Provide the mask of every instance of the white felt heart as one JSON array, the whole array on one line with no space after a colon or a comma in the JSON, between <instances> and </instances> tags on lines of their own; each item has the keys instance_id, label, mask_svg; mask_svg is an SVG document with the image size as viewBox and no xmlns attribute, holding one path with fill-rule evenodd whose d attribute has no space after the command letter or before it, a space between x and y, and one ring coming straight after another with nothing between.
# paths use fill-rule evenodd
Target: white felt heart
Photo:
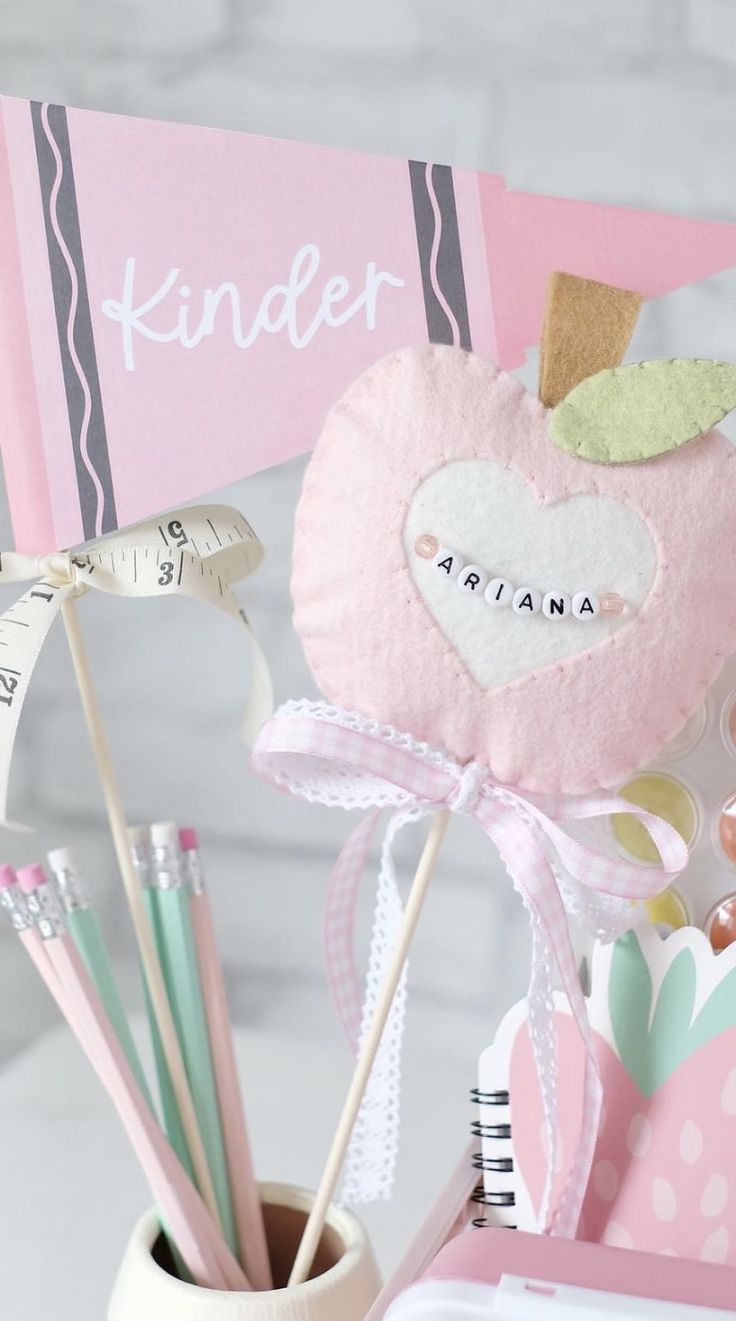
<instances>
[{"instance_id":1,"label":"white felt heart","mask_svg":"<svg viewBox=\"0 0 736 1321\"><path fill-rule=\"evenodd\" d=\"M635 617L652 586L657 566L655 545L645 521L630 507L603 495L575 494L555 502L540 503L533 489L517 473L488 459L454 461L435 470L416 488L404 527L404 549L412 575L425 604L476 682L488 690L598 644ZM628 605L623 615L601 613L594 619L547 619L541 612L533 616L516 615L510 606L494 610L482 597L460 590L457 579L448 577L415 551L416 538L428 533L492 575L545 592L620 594Z\"/></svg>"}]
</instances>

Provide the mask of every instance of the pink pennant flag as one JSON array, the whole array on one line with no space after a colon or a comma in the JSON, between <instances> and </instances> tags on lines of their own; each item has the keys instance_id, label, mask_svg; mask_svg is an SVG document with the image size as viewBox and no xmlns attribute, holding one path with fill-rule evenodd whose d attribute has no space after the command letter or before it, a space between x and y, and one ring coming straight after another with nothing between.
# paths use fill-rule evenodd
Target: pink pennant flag
<instances>
[{"instance_id":1,"label":"pink pennant flag","mask_svg":"<svg viewBox=\"0 0 736 1321\"><path fill-rule=\"evenodd\" d=\"M0 442L17 547L32 554L77 544L228 484L309 449L331 404L371 362L407 344L435 341L463 346L513 368L537 340L547 275L562 269L658 295L736 264L736 226L512 192L497 175L240 134L0 98Z\"/></svg>"}]
</instances>

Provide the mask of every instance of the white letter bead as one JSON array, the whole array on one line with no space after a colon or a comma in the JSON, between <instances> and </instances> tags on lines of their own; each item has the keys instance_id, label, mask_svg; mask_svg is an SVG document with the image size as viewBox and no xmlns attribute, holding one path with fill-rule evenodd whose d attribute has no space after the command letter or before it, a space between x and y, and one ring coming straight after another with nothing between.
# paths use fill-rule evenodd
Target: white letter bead
<instances>
[{"instance_id":1,"label":"white letter bead","mask_svg":"<svg viewBox=\"0 0 736 1321\"><path fill-rule=\"evenodd\" d=\"M458 577L458 586L463 590L474 594L478 596L482 596L488 580L488 576L485 570L481 566L474 564L469 564L460 573Z\"/></svg>"},{"instance_id":2,"label":"white letter bead","mask_svg":"<svg viewBox=\"0 0 736 1321\"><path fill-rule=\"evenodd\" d=\"M447 577L456 577L464 565L464 561L461 555L457 552L450 548L442 546L434 557L432 562L434 566Z\"/></svg>"},{"instance_id":3,"label":"white letter bead","mask_svg":"<svg viewBox=\"0 0 736 1321\"><path fill-rule=\"evenodd\" d=\"M542 606L543 613L547 618L555 620L564 618L570 614L571 606L570 598L566 593L553 591L546 593L543 599Z\"/></svg>"},{"instance_id":4,"label":"white letter bead","mask_svg":"<svg viewBox=\"0 0 736 1321\"><path fill-rule=\"evenodd\" d=\"M514 592L513 584L504 578L494 577L488 584L484 594L486 602L491 606L495 608L506 606L511 602Z\"/></svg>"},{"instance_id":5,"label":"white letter bead","mask_svg":"<svg viewBox=\"0 0 736 1321\"><path fill-rule=\"evenodd\" d=\"M594 618L598 615L600 608L600 603L598 597L591 593L579 592L572 597L572 612L575 618L581 620L589 620Z\"/></svg>"},{"instance_id":6,"label":"white letter bead","mask_svg":"<svg viewBox=\"0 0 736 1321\"><path fill-rule=\"evenodd\" d=\"M530 587L522 586L517 589L513 598L513 609L517 614L524 615L532 615L538 613L541 607L542 601L541 593L537 589Z\"/></svg>"}]
</instances>

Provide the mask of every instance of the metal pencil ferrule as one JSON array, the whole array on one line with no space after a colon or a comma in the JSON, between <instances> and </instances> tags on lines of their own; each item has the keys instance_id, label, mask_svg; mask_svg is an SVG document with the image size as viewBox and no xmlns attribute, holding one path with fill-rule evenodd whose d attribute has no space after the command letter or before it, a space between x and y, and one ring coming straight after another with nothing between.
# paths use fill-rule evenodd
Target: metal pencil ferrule
<instances>
[{"instance_id":1,"label":"metal pencil ferrule","mask_svg":"<svg viewBox=\"0 0 736 1321\"><path fill-rule=\"evenodd\" d=\"M174 890L181 889L184 884L181 859L177 850L167 845L154 845L151 856L151 876L149 884L160 890Z\"/></svg>"},{"instance_id":2,"label":"metal pencil ferrule","mask_svg":"<svg viewBox=\"0 0 736 1321\"><path fill-rule=\"evenodd\" d=\"M193 895L201 895L205 893L206 887L203 871L198 853L193 850L186 850L183 857L183 870L186 884Z\"/></svg>"},{"instance_id":3,"label":"metal pencil ferrule","mask_svg":"<svg viewBox=\"0 0 736 1321\"><path fill-rule=\"evenodd\" d=\"M22 932L34 924L28 913L25 897L19 885L14 885L0 890L0 906L9 916L13 929L17 932Z\"/></svg>"},{"instance_id":4,"label":"metal pencil ferrule","mask_svg":"<svg viewBox=\"0 0 736 1321\"><path fill-rule=\"evenodd\" d=\"M83 882L78 872L72 867L65 867L54 871L54 877L63 909L67 913L83 911L90 907L90 901Z\"/></svg>"},{"instance_id":5,"label":"metal pencil ferrule","mask_svg":"<svg viewBox=\"0 0 736 1321\"><path fill-rule=\"evenodd\" d=\"M140 844L131 844L131 859L139 884L142 889L152 888L153 883L150 848Z\"/></svg>"},{"instance_id":6,"label":"metal pencil ferrule","mask_svg":"<svg viewBox=\"0 0 736 1321\"><path fill-rule=\"evenodd\" d=\"M27 894L26 899L27 909L32 918L44 941L56 938L65 932L65 927L59 902L50 884L46 882Z\"/></svg>"}]
</instances>

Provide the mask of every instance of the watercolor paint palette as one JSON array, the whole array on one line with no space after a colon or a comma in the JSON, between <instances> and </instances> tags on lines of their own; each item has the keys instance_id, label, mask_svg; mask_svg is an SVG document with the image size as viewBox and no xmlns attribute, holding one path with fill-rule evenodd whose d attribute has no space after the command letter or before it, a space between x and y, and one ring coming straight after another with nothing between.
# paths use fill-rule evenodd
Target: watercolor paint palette
<instances>
[{"instance_id":1,"label":"watercolor paint palette","mask_svg":"<svg viewBox=\"0 0 736 1321\"><path fill-rule=\"evenodd\" d=\"M654 764L637 773L621 789L622 796L664 818L677 828L690 847L690 863L676 884L647 905L651 918L665 927L678 928L689 923L705 928L715 948L723 948L736 938L736 659L730 658L704 703L687 722L679 736L666 747ZM647 865L656 865L660 858L639 820L623 814L610 819L609 828L615 847L622 855Z\"/></svg>"}]
</instances>

